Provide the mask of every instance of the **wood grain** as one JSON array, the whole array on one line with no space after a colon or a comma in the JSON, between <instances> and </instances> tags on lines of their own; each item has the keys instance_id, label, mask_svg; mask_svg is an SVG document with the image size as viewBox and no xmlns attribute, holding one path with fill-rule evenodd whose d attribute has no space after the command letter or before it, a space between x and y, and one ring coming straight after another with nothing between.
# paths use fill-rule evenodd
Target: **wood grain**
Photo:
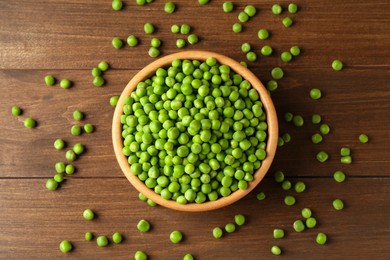
<instances>
[{"instance_id":1,"label":"wood grain","mask_svg":"<svg viewBox=\"0 0 390 260\"><path fill-rule=\"evenodd\" d=\"M374 179L360 180L349 180L344 184L335 184L333 180L304 179L308 187L307 191L301 194L283 191L271 180L265 180L250 194L238 202L225 208L206 213L189 213L174 211L159 206L151 207L137 198L137 193L125 178L117 179L78 179L72 178L67 180L57 192L46 191L43 186L44 180L0 180L0 198L2 209L0 216L1 235L0 240L0 251L3 256L23 258L27 253L31 259L37 259L59 257L63 255L57 248L59 242L66 238L74 243L75 251L67 255L71 258L96 259L106 258L128 259L138 250L144 250L154 259L181 259L184 254L191 253L198 259L243 259L271 259L270 247L275 244L280 245L289 259L308 259L314 256L320 259L344 259L346 252L351 259L363 259L363 256L376 255L375 259L385 259L390 253L389 241L387 239L390 229L388 214L390 179L379 182ZM97 248L95 241L89 242L84 240L84 234L87 230L97 235L110 235L117 231L123 233L126 239L122 245L111 245L107 248ZM219 240L214 239L211 232L213 228L233 221L234 215L240 213L247 216L247 223L235 233L226 235ZM300 211L303 207L310 207L318 221L318 225L315 229L297 233L292 229L292 222L301 218ZM152 231L142 234L135 228L139 219L147 219L152 225ZM169 233L174 230L181 230L185 237L184 242L174 245L169 240ZM315 240L316 232L325 232L329 237L329 243L324 246L316 245ZM85 208L91 208L97 212L97 220L87 221L82 218L82 213ZM333 209L331 203L337 196L344 200L346 204L345 210L339 212ZM296 195L298 203L292 207L283 205L283 197L287 194ZM286 237L281 240L272 239L273 228L283 228L286 232ZM263 201L258 201L255 197L259 191L265 191L267 198ZM363 202L370 201L369 208Z\"/></svg>"},{"instance_id":2,"label":"wood grain","mask_svg":"<svg viewBox=\"0 0 390 260\"><path fill-rule=\"evenodd\" d=\"M236 0L234 13L222 13L222 0L214 0L205 6L200 6L197 1L175 0L177 11L170 15L163 12L164 1L157 1L147 6L137 6L134 0L125 0L125 9L120 12L112 11L109 0L0 0L0 259L52 259L62 257L84 259L130 259L136 250L144 250L153 259L181 259L184 254L192 252L197 259L271 259L270 247L276 244L281 246L285 258L293 259L390 259L390 211L389 207L390 167L390 93L389 89L390 73L390 2L381 0L336 0L298 0L299 13L274 16L270 10L275 1ZM155 36L162 40L162 55L178 52L174 40L184 37L170 33L170 25L188 23L201 40L197 45L187 46L184 50L205 50L218 52L239 61L246 59L240 48L242 43L249 42L257 53L263 45L271 45L275 51L271 57L262 57L248 66L264 83L271 79L270 70L277 65L284 69L285 76L272 96L279 118L280 132L292 134L292 141L277 150L275 161L266 177L254 191L240 201L220 210L203 213L182 213L159 207L150 207L138 200L136 191L125 178L116 161L111 140L111 126L114 109L108 102L111 96L120 94L131 78L153 59L147 55L150 39ZM65 151L55 151L52 143L57 137L66 140L69 148L78 142L85 143L87 152L73 163L79 169L54 192L44 189L45 180L53 176L55 162L65 160ZM101 248L83 239L85 231L107 235L120 231L126 236L123 244ZM233 215L245 213L248 223L236 232L216 241L211 235L212 228L233 221ZM292 225L303 207L311 207L318 222L318 228L300 233L293 232ZM307 185L307 191L301 194L283 191L272 179L272 172L281 169L293 183L302 179ZM74 137L69 132L73 123L71 114L76 108L86 113L86 119L80 124L91 123L96 127L95 133ZM312 145L310 137L319 127L310 123L310 116L318 112L331 127L331 132L320 145ZM245 24L243 33L235 34L230 30L239 12L248 4L255 4L259 13ZM101 88L92 87L90 70L101 60L107 60L113 68L104 74L108 84ZM110 44L113 37L125 39L130 33L140 37L140 46L115 50ZM70 78L75 85L69 90L44 86L43 76L52 73L57 79ZM280 53L297 44L302 48L302 54L286 65L280 59ZM285 111L303 115L306 123L301 129L284 122L282 118ZM339 161L339 149L344 146L352 148L353 165L342 165ZM151 233L141 234L135 228L138 219L149 219L153 226ZM182 244L174 245L168 241L169 232L180 229L186 235ZM58 243L65 238L76 246L73 252L65 255L58 250ZM322 247L314 242L317 231L329 234L329 243ZM333 172L340 169L347 173L346 183L336 183L331 177ZM93 221L82 220L82 212L87 207L96 211L98 218ZM334 198L344 199L346 209L337 213L330 204ZM272 230L279 227L286 230L288 236L280 241L272 238ZM325 163L316 162L315 155L320 149L330 153L330 160ZM336 58L345 61L345 70L334 72L329 65ZM23 125L24 117L32 117L38 120L37 129L26 129ZM308 93L312 87L320 88L324 96L319 100L310 100ZM144 22L152 22L157 28L155 35L144 35L143 26ZM282 203L286 194L297 196L298 204L289 208ZM261 28L269 29L271 37L263 42L257 38L257 31ZM13 105L20 105L25 113L20 117L13 117L9 112ZM290 28L283 28L281 19L290 15L296 23ZM366 144L358 143L359 133L367 133L371 140ZM258 202L254 195L263 190L268 198ZM286 7L292 1L282 0L280 4Z\"/></svg>"}]
</instances>

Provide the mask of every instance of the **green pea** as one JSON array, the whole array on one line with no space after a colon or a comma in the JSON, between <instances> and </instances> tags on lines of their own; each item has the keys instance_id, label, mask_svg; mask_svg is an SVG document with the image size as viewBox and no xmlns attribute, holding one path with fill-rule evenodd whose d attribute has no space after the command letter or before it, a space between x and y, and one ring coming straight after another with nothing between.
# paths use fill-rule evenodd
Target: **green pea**
<instances>
[{"instance_id":1,"label":"green pea","mask_svg":"<svg viewBox=\"0 0 390 260\"><path fill-rule=\"evenodd\" d=\"M286 205L291 206L295 204L296 202L296 201L295 197L291 196L292 195L287 195L286 197L285 195L284 201Z\"/></svg>"},{"instance_id":2,"label":"green pea","mask_svg":"<svg viewBox=\"0 0 390 260\"><path fill-rule=\"evenodd\" d=\"M241 214L237 214L239 215L235 215L234 220L235 218L235 223L239 226L241 226L245 224L245 216Z\"/></svg>"},{"instance_id":3,"label":"green pea","mask_svg":"<svg viewBox=\"0 0 390 260\"><path fill-rule=\"evenodd\" d=\"M154 47L150 47L149 51L148 52L149 56L153 58L155 58L159 56L160 54L160 50L158 48Z\"/></svg>"},{"instance_id":4,"label":"green pea","mask_svg":"<svg viewBox=\"0 0 390 260\"><path fill-rule=\"evenodd\" d=\"M73 118L78 121L82 120L84 118L84 114L79 110L75 110L73 113Z\"/></svg>"},{"instance_id":5,"label":"green pea","mask_svg":"<svg viewBox=\"0 0 390 260\"><path fill-rule=\"evenodd\" d=\"M344 208L344 204L342 200L340 199L335 199L333 202L333 207L337 210L342 210Z\"/></svg>"},{"instance_id":6,"label":"green pea","mask_svg":"<svg viewBox=\"0 0 390 260\"><path fill-rule=\"evenodd\" d=\"M84 131L87 133L92 133L94 130L94 126L91 124L85 124L84 127Z\"/></svg>"},{"instance_id":7,"label":"green pea","mask_svg":"<svg viewBox=\"0 0 390 260\"><path fill-rule=\"evenodd\" d=\"M64 178L62 174L63 173L58 173L56 174L55 174L53 178L57 183L61 183L64 179Z\"/></svg>"},{"instance_id":8,"label":"green pea","mask_svg":"<svg viewBox=\"0 0 390 260\"><path fill-rule=\"evenodd\" d=\"M100 247L104 247L108 245L108 240L106 236L98 236L96 240L97 245Z\"/></svg>"},{"instance_id":9,"label":"green pea","mask_svg":"<svg viewBox=\"0 0 390 260\"><path fill-rule=\"evenodd\" d=\"M45 84L48 86L52 86L56 83L56 79L51 75L46 75L44 78Z\"/></svg>"},{"instance_id":10,"label":"green pea","mask_svg":"<svg viewBox=\"0 0 390 260\"><path fill-rule=\"evenodd\" d=\"M273 237L276 239L280 239L284 237L285 234L283 229L274 229L273 233Z\"/></svg>"},{"instance_id":11,"label":"green pea","mask_svg":"<svg viewBox=\"0 0 390 260\"><path fill-rule=\"evenodd\" d=\"M321 116L317 114L313 114L315 115L312 115L312 122L313 124L317 124L321 123L322 118L321 117Z\"/></svg>"},{"instance_id":12,"label":"green pea","mask_svg":"<svg viewBox=\"0 0 390 260\"><path fill-rule=\"evenodd\" d=\"M65 169L65 173L69 175L73 174L75 171L75 169L73 165L69 164L67 165L66 165Z\"/></svg>"},{"instance_id":13,"label":"green pea","mask_svg":"<svg viewBox=\"0 0 390 260\"><path fill-rule=\"evenodd\" d=\"M316 242L321 245L324 245L326 243L327 239L327 235L323 233L318 233L316 237Z\"/></svg>"},{"instance_id":14,"label":"green pea","mask_svg":"<svg viewBox=\"0 0 390 260\"><path fill-rule=\"evenodd\" d=\"M97 76L97 78L96 76L92 82L93 85L97 87L100 87L104 85L105 83L105 81L103 77L99 76Z\"/></svg>"},{"instance_id":15,"label":"green pea","mask_svg":"<svg viewBox=\"0 0 390 260\"><path fill-rule=\"evenodd\" d=\"M329 157L327 153L325 151L321 151L317 153L316 157L318 161L323 162L327 161Z\"/></svg>"},{"instance_id":16,"label":"green pea","mask_svg":"<svg viewBox=\"0 0 390 260\"><path fill-rule=\"evenodd\" d=\"M302 127L304 124L304 120L302 116L298 115L294 115L292 120L294 125L298 127Z\"/></svg>"},{"instance_id":17,"label":"green pea","mask_svg":"<svg viewBox=\"0 0 390 260\"><path fill-rule=\"evenodd\" d=\"M293 114L289 112L288 112L284 114L284 120L287 122L291 122L293 119Z\"/></svg>"},{"instance_id":18,"label":"green pea","mask_svg":"<svg viewBox=\"0 0 390 260\"><path fill-rule=\"evenodd\" d=\"M109 102L111 106L115 107L116 106L119 99L119 96L114 96L110 97L110 98Z\"/></svg>"},{"instance_id":19,"label":"green pea","mask_svg":"<svg viewBox=\"0 0 390 260\"><path fill-rule=\"evenodd\" d=\"M176 231L171 232L170 237L171 242L174 243L178 243L182 241L183 237L182 233L180 231L174 230Z\"/></svg>"},{"instance_id":20,"label":"green pea","mask_svg":"<svg viewBox=\"0 0 390 260\"><path fill-rule=\"evenodd\" d=\"M64 89L67 89L71 87L72 86L72 82L70 80L66 79L62 79L60 82L60 87Z\"/></svg>"},{"instance_id":21,"label":"green pea","mask_svg":"<svg viewBox=\"0 0 390 260\"><path fill-rule=\"evenodd\" d=\"M56 190L58 186L58 182L54 179L48 179L46 182L45 187L49 190Z\"/></svg>"},{"instance_id":22,"label":"green pea","mask_svg":"<svg viewBox=\"0 0 390 260\"><path fill-rule=\"evenodd\" d=\"M112 6L113 10L118 11L120 11L122 9L123 3L121 0L113 0L112 2Z\"/></svg>"},{"instance_id":23,"label":"green pea","mask_svg":"<svg viewBox=\"0 0 390 260\"><path fill-rule=\"evenodd\" d=\"M31 118L26 118L24 121L24 126L27 128L31 128L29 129L34 128L35 128L37 124L35 120Z\"/></svg>"},{"instance_id":24,"label":"green pea","mask_svg":"<svg viewBox=\"0 0 390 260\"><path fill-rule=\"evenodd\" d=\"M112 46L117 49L119 49L123 47L123 42L120 38L116 37L112 39Z\"/></svg>"},{"instance_id":25,"label":"green pea","mask_svg":"<svg viewBox=\"0 0 390 260\"><path fill-rule=\"evenodd\" d=\"M198 43L199 39L197 35L195 34L191 34L187 37L187 41L191 44L195 44Z\"/></svg>"},{"instance_id":26,"label":"green pea","mask_svg":"<svg viewBox=\"0 0 390 260\"><path fill-rule=\"evenodd\" d=\"M100 63L99 61L98 68L103 72L104 72L108 70L109 68L109 64L105 61L101 61Z\"/></svg>"},{"instance_id":27,"label":"green pea","mask_svg":"<svg viewBox=\"0 0 390 260\"><path fill-rule=\"evenodd\" d=\"M13 106L11 109L11 114L14 116L18 116L22 114L22 109L21 111L20 107L16 106Z\"/></svg>"},{"instance_id":28,"label":"green pea","mask_svg":"<svg viewBox=\"0 0 390 260\"><path fill-rule=\"evenodd\" d=\"M240 12L238 16L238 20L242 23L244 23L248 21L249 19L249 18L248 14L244 12Z\"/></svg>"},{"instance_id":29,"label":"green pea","mask_svg":"<svg viewBox=\"0 0 390 260\"><path fill-rule=\"evenodd\" d=\"M277 183L280 183L284 181L284 173L281 171L276 171L274 175L274 178Z\"/></svg>"},{"instance_id":30,"label":"green pea","mask_svg":"<svg viewBox=\"0 0 390 260\"><path fill-rule=\"evenodd\" d=\"M301 181L298 181L294 186L294 188L297 193L301 193L301 192L305 191L306 187L305 183Z\"/></svg>"},{"instance_id":31,"label":"green pea","mask_svg":"<svg viewBox=\"0 0 390 260\"><path fill-rule=\"evenodd\" d=\"M292 186L291 182L288 180L286 180L282 182L281 186L283 190L290 190Z\"/></svg>"},{"instance_id":32,"label":"green pea","mask_svg":"<svg viewBox=\"0 0 390 260\"><path fill-rule=\"evenodd\" d=\"M185 256L184 254L183 260L193 260L194 259L192 255L190 254L186 254Z\"/></svg>"},{"instance_id":33,"label":"green pea","mask_svg":"<svg viewBox=\"0 0 390 260\"><path fill-rule=\"evenodd\" d=\"M280 247L278 246L272 246L271 249L271 253L275 255L280 255L282 252Z\"/></svg>"},{"instance_id":34,"label":"green pea","mask_svg":"<svg viewBox=\"0 0 390 260\"><path fill-rule=\"evenodd\" d=\"M227 233L231 233L235 232L236 228L235 224L231 223L229 223L225 225L225 230Z\"/></svg>"},{"instance_id":35,"label":"green pea","mask_svg":"<svg viewBox=\"0 0 390 260\"><path fill-rule=\"evenodd\" d=\"M215 239L216 237L217 239L222 237L223 233L223 230L221 228L217 227L215 227L212 232Z\"/></svg>"},{"instance_id":36,"label":"green pea","mask_svg":"<svg viewBox=\"0 0 390 260\"><path fill-rule=\"evenodd\" d=\"M289 17L286 17L282 20L282 24L287 28L289 27L293 24L293 20Z\"/></svg>"},{"instance_id":37,"label":"green pea","mask_svg":"<svg viewBox=\"0 0 390 260\"><path fill-rule=\"evenodd\" d=\"M297 220L293 223L293 227L296 232L301 232L305 230L305 226L303 222L301 221L303 220Z\"/></svg>"},{"instance_id":38,"label":"green pea","mask_svg":"<svg viewBox=\"0 0 390 260\"><path fill-rule=\"evenodd\" d=\"M247 53L246 56L247 60L253 62L255 62L257 60L257 56L255 52L251 52L251 51Z\"/></svg>"},{"instance_id":39,"label":"green pea","mask_svg":"<svg viewBox=\"0 0 390 260\"><path fill-rule=\"evenodd\" d=\"M174 3L170 2L166 2L168 3L165 3L164 7L164 11L167 13L171 13L170 14L174 12L175 11L175 7L176 7Z\"/></svg>"},{"instance_id":40,"label":"green pea","mask_svg":"<svg viewBox=\"0 0 390 260\"><path fill-rule=\"evenodd\" d=\"M269 38L269 34L268 30L264 29L260 29L258 32L258 38L262 40L268 39Z\"/></svg>"},{"instance_id":41,"label":"green pea","mask_svg":"<svg viewBox=\"0 0 390 260\"><path fill-rule=\"evenodd\" d=\"M95 216L95 213L90 209L85 209L83 213L83 215L84 219L89 220L93 220Z\"/></svg>"},{"instance_id":42,"label":"green pea","mask_svg":"<svg viewBox=\"0 0 390 260\"><path fill-rule=\"evenodd\" d=\"M316 226L317 222L315 218L311 217L310 217L306 219L306 227L309 228L314 228Z\"/></svg>"},{"instance_id":43,"label":"green pea","mask_svg":"<svg viewBox=\"0 0 390 260\"><path fill-rule=\"evenodd\" d=\"M180 26L176 24L175 24L171 26L171 32L174 33L179 33L180 31Z\"/></svg>"},{"instance_id":44,"label":"green pea","mask_svg":"<svg viewBox=\"0 0 390 260\"><path fill-rule=\"evenodd\" d=\"M324 135L325 135L329 134L330 130L330 128L328 124L321 124L320 127L320 132Z\"/></svg>"},{"instance_id":45,"label":"green pea","mask_svg":"<svg viewBox=\"0 0 390 260\"><path fill-rule=\"evenodd\" d=\"M85 235L85 240L87 241L91 241L93 238L93 234L90 232L86 232Z\"/></svg>"},{"instance_id":46,"label":"green pea","mask_svg":"<svg viewBox=\"0 0 390 260\"><path fill-rule=\"evenodd\" d=\"M135 254L134 259L137 260L147 260L148 256L146 255L147 254L141 251L137 251Z\"/></svg>"},{"instance_id":47,"label":"green pea","mask_svg":"<svg viewBox=\"0 0 390 260\"><path fill-rule=\"evenodd\" d=\"M191 30L191 27L187 24L182 24L180 27L180 33L184 35L189 34Z\"/></svg>"},{"instance_id":48,"label":"green pea","mask_svg":"<svg viewBox=\"0 0 390 260\"><path fill-rule=\"evenodd\" d=\"M139 42L138 43L138 38L136 37L137 36L132 35L128 36L127 40L127 44L131 47L133 47L137 46Z\"/></svg>"},{"instance_id":49,"label":"green pea","mask_svg":"<svg viewBox=\"0 0 390 260\"><path fill-rule=\"evenodd\" d=\"M303 208L301 212L302 217L304 217L306 219L310 218L312 215L312 211L308 208Z\"/></svg>"},{"instance_id":50,"label":"green pea","mask_svg":"<svg viewBox=\"0 0 390 260\"><path fill-rule=\"evenodd\" d=\"M224 2L223 5L223 10L225 13L229 13L233 11L234 7L234 4L232 2L228 1L229 2Z\"/></svg>"},{"instance_id":51,"label":"green pea","mask_svg":"<svg viewBox=\"0 0 390 260\"><path fill-rule=\"evenodd\" d=\"M65 142L61 139L56 139L54 143L54 148L57 150L62 150L65 146Z\"/></svg>"},{"instance_id":52,"label":"green pea","mask_svg":"<svg viewBox=\"0 0 390 260\"><path fill-rule=\"evenodd\" d=\"M283 52L282 52L281 56L281 60L284 62L288 62L292 60L292 56L290 52L285 52L287 51Z\"/></svg>"},{"instance_id":53,"label":"green pea","mask_svg":"<svg viewBox=\"0 0 390 260\"><path fill-rule=\"evenodd\" d=\"M367 143L369 140L368 136L365 134L360 134L359 137L359 141L362 143Z\"/></svg>"},{"instance_id":54,"label":"green pea","mask_svg":"<svg viewBox=\"0 0 390 260\"><path fill-rule=\"evenodd\" d=\"M250 17L253 17L256 13L257 12L256 8L252 5L248 5L244 8L244 12Z\"/></svg>"},{"instance_id":55,"label":"green pea","mask_svg":"<svg viewBox=\"0 0 390 260\"><path fill-rule=\"evenodd\" d=\"M297 12L298 10L298 6L296 4L292 3L291 2L288 6L288 10L290 14L291 13L293 14Z\"/></svg>"},{"instance_id":56,"label":"green pea","mask_svg":"<svg viewBox=\"0 0 390 260\"><path fill-rule=\"evenodd\" d=\"M333 70L337 71L341 71L343 68L343 62L340 60L335 60L332 62L332 66Z\"/></svg>"},{"instance_id":57,"label":"green pea","mask_svg":"<svg viewBox=\"0 0 390 260\"><path fill-rule=\"evenodd\" d=\"M205 5L209 3L209 0L198 0L198 3L201 5Z\"/></svg>"},{"instance_id":58,"label":"green pea","mask_svg":"<svg viewBox=\"0 0 390 260\"><path fill-rule=\"evenodd\" d=\"M283 70L279 67L276 67L272 69L271 74L272 78L276 80L278 80L282 78L283 78L284 74Z\"/></svg>"},{"instance_id":59,"label":"green pea","mask_svg":"<svg viewBox=\"0 0 390 260\"><path fill-rule=\"evenodd\" d=\"M299 56L301 51L299 46L292 46L290 49L290 53L294 56Z\"/></svg>"},{"instance_id":60,"label":"green pea","mask_svg":"<svg viewBox=\"0 0 390 260\"><path fill-rule=\"evenodd\" d=\"M343 156L349 156L350 154L350 148L344 147L340 149L340 155Z\"/></svg>"},{"instance_id":61,"label":"green pea","mask_svg":"<svg viewBox=\"0 0 390 260\"><path fill-rule=\"evenodd\" d=\"M68 240L64 240L59 244L59 248L61 252L66 253L72 250L73 246L72 246L71 242L67 241Z\"/></svg>"},{"instance_id":62,"label":"green pea","mask_svg":"<svg viewBox=\"0 0 390 260\"><path fill-rule=\"evenodd\" d=\"M272 13L278 15L282 13L282 7L278 4L274 4L272 7Z\"/></svg>"},{"instance_id":63,"label":"green pea","mask_svg":"<svg viewBox=\"0 0 390 260\"><path fill-rule=\"evenodd\" d=\"M115 244L119 244L121 243L123 238L122 239L122 235L118 232L115 232L112 236L112 240Z\"/></svg>"},{"instance_id":64,"label":"green pea","mask_svg":"<svg viewBox=\"0 0 390 260\"><path fill-rule=\"evenodd\" d=\"M75 152L72 150L68 150L65 155L65 156L68 161L72 161L76 160L77 156Z\"/></svg>"},{"instance_id":65,"label":"green pea","mask_svg":"<svg viewBox=\"0 0 390 260\"><path fill-rule=\"evenodd\" d=\"M272 54L273 50L271 46L266 45L262 47L260 51L263 56L270 56Z\"/></svg>"},{"instance_id":66,"label":"green pea","mask_svg":"<svg viewBox=\"0 0 390 260\"><path fill-rule=\"evenodd\" d=\"M150 223L146 220L142 219L138 222L137 227L137 228L140 232L144 233L149 231L151 226L150 227Z\"/></svg>"},{"instance_id":67,"label":"green pea","mask_svg":"<svg viewBox=\"0 0 390 260\"><path fill-rule=\"evenodd\" d=\"M181 48L185 47L186 43L187 42L183 39L178 39L177 38L176 43L177 48Z\"/></svg>"},{"instance_id":68,"label":"green pea","mask_svg":"<svg viewBox=\"0 0 390 260\"><path fill-rule=\"evenodd\" d=\"M75 136L77 136L81 134L81 127L77 125L73 125L71 128L71 134Z\"/></svg>"},{"instance_id":69,"label":"green pea","mask_svg":"<svg viewBox=\"0 0 390 260\"><path fill-rule=\"evenodd\" d=\"M266 197L265 193L263 192L261 192L256 195L257 200L259 200L260 201L265 199Z\"/></svg>"},{"instance_id":70,"label":"green pea","mask_svg":"<svg viewBox=\"0 0 390 260\"><path fill-rule=\"evenodd\" d=\"M234 23L232 27L233 32L236 33L240 33L242 30L242 25L239 23Z\"/></svg>"},{"instance_id":71,"label":"green pea","mask_svg":"<svg viewBox=\"0 0 390 260\"><path fill-rule=\"evenodd\" d=\"M310 90L310 96L311 98L316 100L321 98L321 90L317 88L314 88Z\"/></svg>"},{"instance_id":72,"label":"green pea","mask_svg":"<svg viewBox=\"0 0 390 260\"><path fill-rule=\"evenodd\" d=\"M150 23L145 23L144 26L144 32L147 34L153 34L155 31L154 25Z\"/></svg>"},{"instance_id":73,"label":"green pea","mask_svg":"<svg viewBox=\"0 0 390 260\"><path fill-rule=\"evenodd\" d=\"M321 135L319 133L315 133L317 134L312 135L312 142L315 144L321 143L323 139Z\"/></svg>"}]
</instances>

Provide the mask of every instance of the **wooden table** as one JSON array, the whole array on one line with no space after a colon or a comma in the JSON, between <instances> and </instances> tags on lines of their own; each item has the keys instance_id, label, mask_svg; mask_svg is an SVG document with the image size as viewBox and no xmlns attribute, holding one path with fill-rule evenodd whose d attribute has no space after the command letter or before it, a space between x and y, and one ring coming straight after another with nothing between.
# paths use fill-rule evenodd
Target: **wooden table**
<instances>
[{"instance_id":1,"label":"wooden table","mask_svg":"<svg viewBox=\"0 0 390 260\"><path fill-rule=\"evenodd\" d=\"M390 2L377 0L316 1L298 0L299 12L291 15L295 24L290 28L283 28L281 19L290 14L286 11L280 16L272 14L270 8L275 1L235 1L236 7L233 13L222 13L222 1L214 0L202 7L195 1L176 0L177 11L170 15L163 12L164 0L138 7L134 1L126 0L124 9L120 12L112 11L109 0L58 0L54 1L32 0L1 0L0 5L0 96L0 259L52 259L64 256L77 259L130 259L136 250L143 250L153 259L182 259L184 254L191 253L198 259L272 259L270 248L278 244L288 259L390 259L390 170L390 91L389 86ZM121 172L114 156L111 140L111 123L113 110L108 101L111 96L118 95L135 73L153 60L147 54L150 38L157 37L163 41L162 55L178 52L174 41L181 36L170 33L170 25L188 23L201 38L199 44L184 48L216 51L241 61L246 59L239 46L248 41L257 53L262 45L270 44L277 53L269 57L261 57L249 66L264 83L270 80L270 69L281 65L286 75L272 94L278 113L281 132L293 135L291 142L278 149L274 163L265 180L251 193L239 202L219 210L203 213L182 213L159 207L151 207L138 199L138 194ZM53 149L53 140L63 138L71 146L79 141L86 145L88 151L74 162L78 172L68 177L57 191L45 190L45 180L54 176L53 164L65 160L63 151ZM83 240L85 231L108 236L117 231L124 234L125 240L122 244L99 249L95 243ZM233 221L234 215L239 213L247 216L247 224L218 240L212 238L211 229ZM97 128L93 134L71 136L72 112L77 109L86 113L83 123L93 123ZM292 223L299 218L303 207L311 207L318 222L317 228L298 233L293 230ZM275 170L282 170L291 182L304 181L308 187L304 193L282 190L272 177ZM258 8L258 14L245 24L243 33L235 34L231 29L243 7L250 2ZM318 112L332 128L322 144L311 144L311 135L318 131L318 125L311 124L310 117ZM112 67L104 76L108 83L102 88L92 87L90 70L102 60L108 61ZM114 49L110 44L113 37L127 38L130 33L139 36L141 43L135 48ZM48 73L59 79L68 78L74 82L73 88L46 87L42 79ZM302 48L302 54L287 65L280 60L280 53L297 44ZM298 128L284 122L283 115L287 111L304 116L305 126ZM349 165L340 164L340 147L351 147L353 163ZM153 228L149 233L141 234L135 224L142 218L151 221ZM181 244L171 244L168 234L175 229L183 231L185 238ZM58 243L65 239L72 241L75 250L65 255L58 250ZM85 221L81 215L85 208L92 208L99 215L95 221ZM330 69L333 59L343 59L346 68L339 73ZM24 117L34 117L38 122L38 128L30 130L23 126ZM331 176L338 169L348 174L345 183L336 183ZM144 35L143 27L144 22L152 22L157 28L155 35ZM314 156L321 149L331 154L327 163L319 163ZM325 246L316 245L315 239L317 232L325 232L329 239ZM343 211L335 211L331 205L334 198L342 198L346 204ZM309 90L315 86L324 92L320 100L309 99ZM284 239L274 240L272 233L274 228L284 228L287 234ZM291 207L284 206L283 197L289 194L297 197L297 204ZM257 38L257 30L267 28L271 34L270 39L262 41ZM9 111L13 104L23 107L23 116L13 117ZM359 133L366 133L370 139L366 145L358 141ZM257 201L256 194L263 191L267 197L264 201ZM289 1L278 1L286 8Z\"/></svg>"}]
</instances>

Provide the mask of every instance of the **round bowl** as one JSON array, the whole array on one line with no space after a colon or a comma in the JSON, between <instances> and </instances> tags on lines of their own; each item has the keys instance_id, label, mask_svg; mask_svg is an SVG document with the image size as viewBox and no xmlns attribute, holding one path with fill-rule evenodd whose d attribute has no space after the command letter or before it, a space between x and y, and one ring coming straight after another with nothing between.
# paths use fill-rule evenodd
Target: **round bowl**
<instances>
[{"instance_id":1,"label":"round bowl","mask_svg":"<svg viewBox=\"0 0 390 260\"><path fill-rule=\"evenodd\" d=\"M259 184L267 172L273 160L276 151L278 136L278 126L275 108L268 92L258 78L248 69L233 59L217 53L204 51L185 51L165 56L151 63L141 70L132 78L123 91L117 103L113 118L112 133L113 146L117 160L123 172L132 185L140 192L153 201L162 206L176 210L193 212L208 211L224 207L233 203L244 197ZM172 200L166 200L149 188L135 175L131 173L129 164L126 157L122 152L123 145L122 130L122 126L120 119L123 112L124 100L136 87L139 82L145 80L155 73L157 68L170 66L171 62L176 59L183 59L203 61L210 57L215 57L220 64L228 65L234 71L251 83L252 87L258 91L261 100L266 113L268 128L268 132L266 149L267 155L260 167L253 175L253 181L249 182L247 190L238 190L226 197L222 197L214 201L210 201L199 204L193 203L182 205Z\"/></svg>"}]
</instances>

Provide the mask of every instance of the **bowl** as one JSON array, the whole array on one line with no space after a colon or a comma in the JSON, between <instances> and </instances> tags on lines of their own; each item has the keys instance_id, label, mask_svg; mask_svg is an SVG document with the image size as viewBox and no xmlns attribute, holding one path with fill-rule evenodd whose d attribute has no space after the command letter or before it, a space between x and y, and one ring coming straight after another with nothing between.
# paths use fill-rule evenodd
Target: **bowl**
<instances>
[{"instance_id":1,"label":"bowl","mask_svg":"<svg viewBox=\"0 0 390 260\"><path fill-rule=\"evenodd\" d=\"M119 99L114 113L112 127L112 137L113 145L116 157L121 169L131 184L141 193L153 201L162 206L175 210L191 212L197 212L213 210L224 207L233 203L244 197L259 184L266 174L274 158L276 150L278 138L278 126L275 108L269 94L261 82L250 70L243 66L238 62L226 56L212 52L193 50L195 51L188 51L180 52L165 56L151 63L145 67L134 76L123 90ZM131 92L135 90L138 83L148 78L155 73L157 68L170 66L172 61L176 59L183 59L203 61L210 57L215 57L220 64L228 65L234 71L251 83L252 87L258 91L261 100L266 113L268 128L268 132L266 149L267 155L260 167L253 175L253 181L249 182L246 190L238 190L225 197L222 197L214 201L210 201L198 204L192 203L182 205L173 200L166 200L149 188L135 175L131 173L129 164L126 157L122 152L123 145L122 130L122 126L120 119L123 112L124 100Z\"/></svg>"}]
</instances>

